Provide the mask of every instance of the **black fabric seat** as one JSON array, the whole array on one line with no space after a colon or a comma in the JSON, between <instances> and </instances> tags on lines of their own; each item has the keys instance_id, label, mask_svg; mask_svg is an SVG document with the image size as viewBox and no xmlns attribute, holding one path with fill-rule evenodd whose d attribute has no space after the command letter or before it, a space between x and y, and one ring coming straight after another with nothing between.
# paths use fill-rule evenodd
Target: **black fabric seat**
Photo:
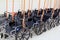
<instances>
[{"instance_id":1,"label":"black fabric seat","mask_svg":"<svg viewBox=\"0 0 60 40\"><path fill-rule=\"evenodd\" d=\"M16 27L16 32L20 31L21 28L22 30L22 26L18 26L20 25L18 23L14 21L15 22L9 22L9 27L7 24L6 27L6 32L9 33L13 30L15 30Z\"/></svg>"},{"instance_id":2,"label":"black fabric seat","mask_svg":"<svg viewBox=\"0 0 60 40\"><path fill-rule=\"evenodd\" d=\"M42 9L39 11L39 15L38 12L38 10L33 11L32 15L33 17L33 22L36 23L36 21L40 20L42 13L43 10Z\"/></svg>"},{"instance_id":3,"label":"black fabric seat","mask_svg":"<svg viewBox=\"0 0 60 40\"><path fill-rule=\"evenodd\" d=\"M39 15L41 15L43 11L43 9L41 9L39 13Z\"/></svg>"},{"instance_id":4,"label":"black fabric seat","mask_svg":"<svg viewBox=\"0 0 60 40\"><path fill-rule=\"evenodd\" d=\"M23 16L22 12L18 11L17 16L18 17L22 19L23 17Z\"/></svg>"},{"instance_id":5,"label":"black fabric seat","mask_svg":"<svg viewBox=\"0 0 60 40\"><path fill-rule=\"evenodd\" d=\"M39 11L35 9L32 13L33 14L31 15L36 17L38 12Z\"/></svg>"},{"instance_id":6,"label":"black fabric seat","mask_svg":"<svg viewBox=\"0 0 60 40\"><path fill-rule=\"evenodd\" d=\"M44 11L43 21L45 22L50 18L52 14L52 10L54 9L50 8ZM47 11L47 12L46 13L46 11Z\"/></svg>"},{"instance_id":7,"label":"black fabric seat","mask_svg":"<svg viewBox=\"0 0 60 40\"><path fill-rule=\"evenodd\" d=\"M55 19L59 14L58 10L56 9L54 12L53 19Z\"/></svg>"},{"instance_id":8,"label":"black fabric seat","mask_svg":"<svg viewBox=\"0 0 60 40\"><path fill-rule=\"evenodd\" d=\"M33 25L34 22L33 22L32 18L28 18L28 20L26 22L26 26L30 29Z\"/></svg>"},{"instance_id":9,"label":"black fabric seat","mask_svg":"<svg viewBox=\"0 0 60 40\"><path fill-rule=\"evenodd\" d=\"M17 22L18 25L21 25L22 24L22 20L17 14L14 18L14 21Z\"/></svg>"},{"instance_id":10,"label":"black fabric seat","mask_svg":"<svg viewBox=\"0 0 60 40\"><path fill-rule=\"evenodd\" d=\"M44 13L43 20L45 22L51 17L52 13L50 12L46 12L48 13Z\"/></svg>"},{"instance_id":11,"label":"black fabric seat","mask_svg":"<svg viewBox=\"0 0 60 40\"><path fill-rule=\"evenodd\" d=\"M51 16L49 15L44 15L43 20L44 22L48 21L46 20Z\"/></svg>"},{"instance_id":12,"label":"black fabric seat","mask_svg":"<svg viewBox=\"0 0 60 40\"><path fill-rule=\"evenodd\" d=\"M9 26L12 28L14 25L15 27L15 22L9 22Z\"/></svg>"},{"instance_id":13,"label":"black fabric seat","mask_svg":"<svg viewBox=\"0 0 60 40\"><path fill-rule=\"evenodd\" d=\"M36 23L37 19L37 17L35 15L33 18L33 22Z\"/></svg>"},{"instance_id":14,"label":"black fabric seat","mask_svg":"<svg viewBox=\"0 0 60 40\"><path fill-rule=\"evenodd\" d=\"M11 31L14 30L13 26L15 26L15 22L9 22L5 27L6 32L10 34Z\"/></svg>"}]
</instances>

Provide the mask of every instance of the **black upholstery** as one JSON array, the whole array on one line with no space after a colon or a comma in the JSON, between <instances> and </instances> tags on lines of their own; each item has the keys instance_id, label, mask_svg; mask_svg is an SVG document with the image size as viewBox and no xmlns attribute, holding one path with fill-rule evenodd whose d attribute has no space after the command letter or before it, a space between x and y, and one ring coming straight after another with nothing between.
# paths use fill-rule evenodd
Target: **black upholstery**
<instances>
[{"instance_id":1,"label":"black upholstery","mask_svg":"<svg viewBox=\"0 0 60 40\"><path fill-rule=\"evenodd\" d=\"M59 14L59 12L57 8L54 12L53 19L55 19Z\"/></svg>"}]
</instances>

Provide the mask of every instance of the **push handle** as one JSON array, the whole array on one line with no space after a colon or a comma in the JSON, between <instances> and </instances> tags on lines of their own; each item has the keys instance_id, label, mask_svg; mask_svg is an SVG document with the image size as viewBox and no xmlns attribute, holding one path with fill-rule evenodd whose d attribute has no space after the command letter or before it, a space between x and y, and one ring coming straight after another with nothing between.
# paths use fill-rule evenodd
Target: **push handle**
<instances>
[{"instance_id":1,"label":"push handle","mask_svg":"<svg viewBox=\"0 0 60 40\"><path fill-rule=\"evenodd\" d=\"M14 0L12 0L12 21L14 21Z\"/></svg>"},{"instance_id":2,"label":"push handle","mask_svg":"<svg viewBox=\"0 0 60 40\"><path fill-rule=\"evenodd\" d=\"M28 9L28 17L30 17L30 13L31 15L30 11L30 9L31 11L30 6L31 8L30 3L31 5L30 1L31 0L29 0Z\"/></svg>"},{"instance_id":3,"label":"push handle","mask_svg":"<svg viewBox=\"0 0 60 40\"><path fill-rule=\"evenodd\" d=\"M40 6L40 0L38 0L38 14L39 16Z\"/></svg>"},{"instance_id":4,"label":"push handle","mask_svg":"<svg viewBox=\"0 0 60 40\"><path fill-rule=\"evenodd\" d=\"M41 17L41 21L42 21L44 14L44 10L43 11ZM43 10L45 6L45 4L46 0L44 2Z\"/></svg>"},{"instance_id":5,"label":"push handle","mask_svg":"<svg viewBox=\"0 0 60 40\"><path fill-rule=\"evenodd\" d=\"M8 18L8 0L6 0L6 18Z\"/></svg>"},{"instance_id":6,"label":"push handle","mask_svg":"<svg viewBox=\"0 0 60 40\"><path fill-rule=\"evenodd\" d=\"M54 9L51 11L53 11L52 16L53 19L54 11L56 8L56 0L54 0L54 7L53 5Z\"/></svg>"},{"instance_id":7,"label":"push handle","mask_svg":"<svg viewBox=\"0 0 60 40\"><path fill-rule=\"evenodd\" d=\"M23 18L22 25L24 29L25 27L25 4L26 0L24 0L24 4L23 11Z\"/></svg>"}]
</instances>

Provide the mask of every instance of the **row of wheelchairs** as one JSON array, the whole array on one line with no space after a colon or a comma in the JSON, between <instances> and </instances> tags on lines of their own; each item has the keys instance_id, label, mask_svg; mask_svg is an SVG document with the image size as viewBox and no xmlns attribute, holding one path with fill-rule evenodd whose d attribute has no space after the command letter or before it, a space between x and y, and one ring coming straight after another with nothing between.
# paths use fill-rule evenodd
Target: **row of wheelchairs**
<instances>
[{"instance_id":1,"label":"row of wheelchairs","mask_svg":"<svg viewBox=\"0 0 60 40\"><path fill-rule=\"evenodd\" d=\"M59 25L60 24L59 20L60 22L60 9L55 9L55 10L52 8L47 8L49 9L45 9L35 10L37 9L33 10L23 11L18 10L18 12L15 12L14 15L13 19L14 19L12 22L12 13L10 12L8 12L8 17L5 21L4 23L5 27L4 27L6 31L6 33L8 33L10 35L15 35L15 40L19 40L17 39L22 40L28 40L30 36L31 37L31 39L35 32L36 35L39 35L43 33L43 32L47 32L45 31L52 29L50 28L54 28L54 27ZM4 16L6 17L6 12L4 12Z\"/></svg>"}]
</instances>

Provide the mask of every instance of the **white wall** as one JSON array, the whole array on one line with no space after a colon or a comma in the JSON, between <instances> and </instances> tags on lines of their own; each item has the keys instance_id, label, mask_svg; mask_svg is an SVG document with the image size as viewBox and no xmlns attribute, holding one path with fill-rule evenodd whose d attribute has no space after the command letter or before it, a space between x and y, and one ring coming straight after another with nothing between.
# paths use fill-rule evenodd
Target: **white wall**
<instances>
[{"instance_id":1,"label":"white wall","mask_svg":"<svg viewBox=\"0 0 60 40\"><path fill-rule=\"evenodd\" d=\"M0 14L4 12L5 10L5 0L0 0Z\"/></svg>"},{"instance_id":2,"label":"white wall","mask_svg":"<svg viewBox=\"0 0 60 40\"><path fill-rule=\"evenodd\" d=\"M6 12L6 0L0 0L0 14L4 12L5 10ZM14 11L16 11L20 9L21 9L21 0L14 0ZM38 9L38 5L36 4L38 4L38 0L33 0L33 3L32 6L33 4L32 9ZM12 0L8 0L9 4L8 2L8 11L10 11L11 13L12 9ZM28 9L29 0L26 0L26 5L25 10L29 10ZM43 8L44 4L44 0L39 1L42 2L40 4L40 8ZM48 5L47 8L50 8L50 2L49 1L51 0L46 0L46 4ZM52 0L51 5L52 9L53 8L54 2L54 0ZM57 3L56 8L58 8L59 2L60 0L57 0ZM45 7L46 9L46 6ZM32 0L31 0L31 1L32 1Z\"/></svg>"}]
</instances>

